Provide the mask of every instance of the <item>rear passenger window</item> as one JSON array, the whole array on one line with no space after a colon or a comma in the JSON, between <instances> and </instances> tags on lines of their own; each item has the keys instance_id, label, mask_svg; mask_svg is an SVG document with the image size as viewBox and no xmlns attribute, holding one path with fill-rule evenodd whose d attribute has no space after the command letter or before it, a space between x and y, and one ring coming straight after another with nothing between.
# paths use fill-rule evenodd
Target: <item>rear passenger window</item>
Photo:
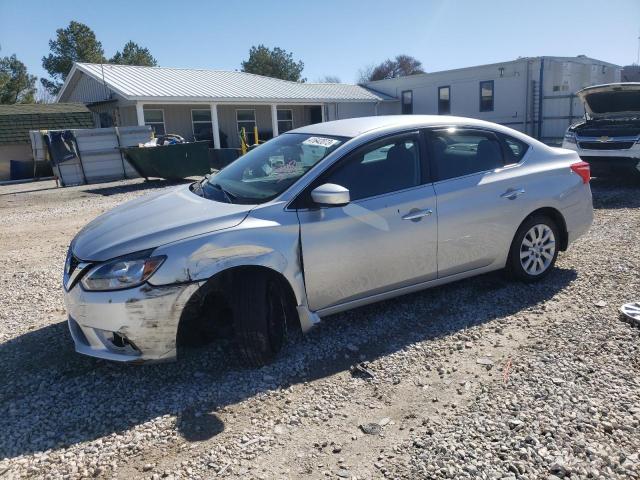
<instances>
[{"instance_id":1,"label":"rear passenger window","mask_svg":"<svg viewBox=\"0 0 640 480\"><path fill-rule=\"evenodd\" d=\"M496 169L504 166L504 162L502 146L495 134L478 130L449 128L441 130L434 130L430 132L430 141L434 165L436 170L436 176L438 180L444 180Z\"/></svg>"},{"instance_id":2,"label":"rear passenger window","mask_svg":"<svg viewBox=\"0 0 640 480\"><path fill-rule=\"evenodd\" d=\"M512 137L505 135L501 135L501 137L505 143L506 147L506 164L512 164L519 163L528 149L529 145L519 140Z\"/></svg>"},{"instance_id":3,"label":"rear passenger window","mask_svg":"<svg viewBox=\"0 0 640 480\"><path fill-rule=\"evenodd\" d=\"M336 169L323 179L321 183L334 183L349 189L351 200L358 200L421 185L419 142L418 134L411 134L378 141L361 149L341 162Z\"/></svg>"}]
</instances>

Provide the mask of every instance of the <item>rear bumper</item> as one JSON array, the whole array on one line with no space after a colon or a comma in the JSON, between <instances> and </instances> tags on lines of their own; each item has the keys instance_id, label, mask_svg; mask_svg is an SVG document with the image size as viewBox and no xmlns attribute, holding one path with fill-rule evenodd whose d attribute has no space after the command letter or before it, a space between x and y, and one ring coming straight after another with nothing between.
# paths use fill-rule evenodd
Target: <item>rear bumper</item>
<instances>
[{"instance_id":1,"label":"rear bumper","mask_svg":"<svg viewBox=\"0 0 640 480\"><path fill-rule=\"evenodd\" d=\"M157 287L146 285L136 288L110 292L86 292L78 284L70 291L65 293L65 302L69 318L69 329L78 353L113 361L132 363L173 360L176 356L176 337L181 314L187 301L198 288L199 284L192 284Z\"/></svg>"},{"instance_id":2,"label":"rear bumper","mask_svg":"<svg viewBox=\"0 0 640 480\"><path fill-rule=\"evenodd\" d=\"M594 150L578 149L577 152L582 160L590 164L592 172L595 176L612 173L629 172L635 172L640 173L640 145L635 144L632 148L621 150Z\"/></svg>"},{"instance_id":3,"label":"rear bumper","mask_svg":"<svg viewBox=\"0 0 640 480\"><path fill-rule=\"evenodd\" d=\"M578 202L570 206L563 208L561 212L565 220L568 237L567 245L571 245L577 239L588 231L592 224L594 216L592 198L590 186L587 184L581 186L583 198Z\"/></svg>"},{"instance_id":4,"label":"rear bumper","mask_svg":"<svg viewBox=\"0 0 640 480\"><path fill-rule=\"evenodd\" d=\"M581 159L589 164L593 173L596 175L599 173L612 173L624 171L631 171L635 170L640 173L640 158L619 156L601 156L580 154Z\"/></svg>"},{"instance_id":5,"label":"rear bumper","mask_svg":"<svg viewBox=\"0 0 640 480\"><path fill-rule=\"evenodd\" d=\"M582 148L576 144L565 141L562 147L575 151L580 157L584 161L590 164L592 172L595 176L608 174L625 172L640 173L640 144L634 143L632 147L624 149L590 149Z\"/></svg>"}]
</instances>

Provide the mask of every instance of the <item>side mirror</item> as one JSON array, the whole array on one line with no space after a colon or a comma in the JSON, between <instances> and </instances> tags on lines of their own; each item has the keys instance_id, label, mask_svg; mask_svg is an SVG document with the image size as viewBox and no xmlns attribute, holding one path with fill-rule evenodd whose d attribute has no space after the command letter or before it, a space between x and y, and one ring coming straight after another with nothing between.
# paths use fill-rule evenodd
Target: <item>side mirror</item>
<instances>
[{"instance_id":1,"label":"side mirror","mask_svg":"<svg viewBox=\"0 0 640 480\"><path fill-rule=\"evenodd\" d=\"M326 183L312 190L311 195L313 201L317 204L325 206L342 206L347 205L350 201L350 195L349 190L339 185L328 183Z\"/></svg>"}]
</instances>

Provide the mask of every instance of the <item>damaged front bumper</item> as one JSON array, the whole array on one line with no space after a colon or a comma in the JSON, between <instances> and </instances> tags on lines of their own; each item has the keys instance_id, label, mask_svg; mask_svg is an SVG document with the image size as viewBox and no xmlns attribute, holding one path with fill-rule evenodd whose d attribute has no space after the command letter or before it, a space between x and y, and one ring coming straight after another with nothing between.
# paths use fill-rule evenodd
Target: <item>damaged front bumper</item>
<instances>
[{"instance_id":1,"label":"damaged front bumper","mask_svg":"<svg viewBox=\"0 0 640 480\"><path fill-rule=\"evenodd\" d=\"M69 328L78 353L109 360L122 362L137 363L174 360L176 356L176 341L178 326L183 309L194 292L200 287L200 283L185 284L157 287L147 284L134 288L116 291L84 291L79 284L65 293L65 302L69 318Z\"/></svg>"}]
</instances>

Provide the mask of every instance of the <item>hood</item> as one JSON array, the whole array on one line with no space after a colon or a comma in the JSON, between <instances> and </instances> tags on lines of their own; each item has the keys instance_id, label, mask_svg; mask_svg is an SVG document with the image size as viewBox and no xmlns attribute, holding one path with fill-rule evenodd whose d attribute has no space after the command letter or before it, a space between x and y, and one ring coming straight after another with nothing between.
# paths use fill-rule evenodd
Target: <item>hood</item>
<instances>
[{"instance_id":1,"label":"hood","mask_svg":"<svg viewBox=\"0 0 640 480\"><path fill-rule=\"evenodd\" d=\"M192 236L233 227L241 223L254 206L222 203L203 198L191 192L188 184L179 187L147 195L123 204L93 220L80 231L72 242L72 252L79 259L86 261L102 261L131 253L156 247Z\"/></svg>"},{"instance_id":2,"label":"hood","mask_svg":"<svg viewBox=\"0 0 640 480\"><path fill-rule=\"evenodd\" d=\"M608 117L623 118L636 117L640 116L640 83L628 82L630 83L619 83L593 86L585 88L577 92L577 96L583 101L586 111L591 118L601 118Z\"/></svg>"}]
</instances>

